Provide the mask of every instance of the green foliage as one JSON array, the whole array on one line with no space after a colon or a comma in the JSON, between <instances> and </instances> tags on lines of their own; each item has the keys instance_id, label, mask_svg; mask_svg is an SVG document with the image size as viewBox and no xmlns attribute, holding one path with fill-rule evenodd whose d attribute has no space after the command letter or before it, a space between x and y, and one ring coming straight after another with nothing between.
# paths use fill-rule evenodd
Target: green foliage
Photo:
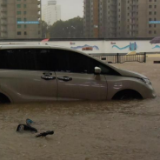
<instances>
[{"instance_id":1,"label":"green foliage","mask_svg":"<svg viewBox=\"0 0 160 160\"><path fill-rule=\"evenodd\" d=\"M48 26L46 22L44 21L40 21L41 30L42 34L42 38L46 38L47 34L47 30Z\"/></svg>"},{"instance_id":2,"label":"green foliage","mask_svg":"<svg viewBox=\"0 0 160 160\"><path fill-rule=\"evenodd\" d=\"M60 20L55 23L51 26L49 28L49 32L50 38L82 38L83 36L83 18L77 17L75 17L75 18L67 20L68 21L64 21Z\"/></svg>"}]
</instances>

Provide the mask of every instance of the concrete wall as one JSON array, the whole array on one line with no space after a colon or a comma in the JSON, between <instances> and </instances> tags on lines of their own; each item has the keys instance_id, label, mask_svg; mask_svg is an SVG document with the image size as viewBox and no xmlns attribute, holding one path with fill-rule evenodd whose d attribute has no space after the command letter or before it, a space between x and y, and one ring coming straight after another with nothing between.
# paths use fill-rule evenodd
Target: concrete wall
<instances>
[{"instance_id":1,"label":"concrete wall","mask_svg":"<svg viewBox=\"0 0 160 160\"><path fill-rule=\"evenodd\" d=\"M108 54L113 53L125 53L127 54L132 52L135 53L139 53L143 52L152 53L150 52L156 53L160 52L160 43L158 44L151 44L149 40L131 40L108 41L99 40L95 41L58 41L40 42L17 42L0 42L0 45L7 45L5 44L16 45L14 44L23 45L48 45L59 46L69 48L71 48L75 50L81 51L88 54L94 54L99 53L97 54L106 53Z\"/></svg>"}]
</instances>

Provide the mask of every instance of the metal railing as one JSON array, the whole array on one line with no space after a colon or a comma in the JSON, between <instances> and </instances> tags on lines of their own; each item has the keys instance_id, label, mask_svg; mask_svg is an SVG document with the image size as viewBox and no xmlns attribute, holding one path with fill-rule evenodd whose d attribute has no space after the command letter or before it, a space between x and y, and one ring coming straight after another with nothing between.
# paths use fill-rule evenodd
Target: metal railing
<instances>
[{"instance_id":1,"label":"metal railing","mask_svg":"<svg viewBox=\"0 0 160 160\"><path fill-rule=\"evenodd\" d=\"M117 53L118 54L110 55L112 54L108 55L102 54L98 55L97 53L97 55L93 55L93 53L91 56L98 59L103 61L107 63L118 63L133 62L146 63L146 53L143 53L131 55L124 55Z\"/></svg>"}]
</instances>

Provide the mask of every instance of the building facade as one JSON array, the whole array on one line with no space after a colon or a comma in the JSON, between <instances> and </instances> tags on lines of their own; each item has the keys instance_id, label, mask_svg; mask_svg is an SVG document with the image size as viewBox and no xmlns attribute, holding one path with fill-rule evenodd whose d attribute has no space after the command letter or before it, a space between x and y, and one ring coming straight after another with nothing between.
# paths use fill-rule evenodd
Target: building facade
<instances>
[{"instance_id":1,"label":"building facade","mask_svg":"<svg viewBox=\"0 0 160 160\"><path fill-rule=\"evenodd\" d=\"M57 21L61 19L61 6L56 4L56 1L54 0L49 0L47 4L42 6L42 20L45 21L48 25L52 25Z\"/></svg>"},{"instance_id":2,"label":"building facade","mask_svg":"<svg viewBox=\"0 0 160 160\"><path fill-rule=\"evenodd\" d=\"M0 38L3 39L8 39L35 38L41 38L41 27L39 23L41 19L41 0L0 0Z\"/></svg>"},{"instance_id":3,"label":"building facade","mask_svg":"<svg viewBox=\"0 0 160 160\"><path fill-rule=\"evenodd\" d=\"M154 37L158 35L160 35L160 1L156 0L84 0L84 33L85 37L92 38L130 38L143 37L145 38L150 37ZM95 30L97 30L97 33L95 34ZM97 19L98 16L98 21ZM95 28L96 25L96 29Z\"/></svg>"}]
</instances>

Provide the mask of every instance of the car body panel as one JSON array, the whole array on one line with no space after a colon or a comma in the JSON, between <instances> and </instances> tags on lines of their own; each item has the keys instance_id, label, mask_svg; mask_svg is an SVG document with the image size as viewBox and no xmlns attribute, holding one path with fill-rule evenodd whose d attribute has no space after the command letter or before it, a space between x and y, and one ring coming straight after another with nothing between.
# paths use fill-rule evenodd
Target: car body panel
<instances>
[{"instance_id":1,"label":"car body panel","mask_svg":"<svg viewBox=\"0 0 160 160\"><path fill-rule=\"evenodd\" d=\"M44 75L42 74L45 72L40 71L36 71L8 70L0 70L0 93L2 89L2 93L9 93L10 96L13 102L33 101L41 101L45 100L46 101L53 100L57 100L57 84L56 79L48 81L45 80L40 77ZM56 77L54 72L52 72L53 76L55 76Z\"/></svg>"},{"instance_id":2,"label":"car body panel","mask_svg":"<svg viewBox=\"0 0 160 160\"><path fill-rule=\"evenodd\" d=\"M72 73L60 72L56 72L58 87L58 99L61 100L71 99L74 100L106 100L107 98L107 85L106 80L104 75L86 74ZM64 76L72 78L72 80L70 81L66 81L60 80L57 78L63 78Z\"/></svg>"},{"instance_id":3,"label":"car body panel","mask_svg":"<svg viewBox=\"0 0 160 160\"><path fill-rule=\"evenodd\" d=\"M125 77L129 77L142 78L147 78L147 77L143 75L136 72L131 71L127 70L114 68L115 70L123 76Z\"/></svg>"},{"instance_id":4,"label":"car body panel","mask_svg":"<svg viewBox=\"0 0 160 160\"><path fill-rule=\"evenodd\" d=\"M153 85L148 85L146 84L140 79L132 77L115 76L109 76L105 75L108 86L108 93L109 91L107 99L109 100L113 98L115 94L121 91L126 90L132 90L136 91L144 98L154 98L155 96L155 92L152 86Z\"/></svg>"}]
</instances>

